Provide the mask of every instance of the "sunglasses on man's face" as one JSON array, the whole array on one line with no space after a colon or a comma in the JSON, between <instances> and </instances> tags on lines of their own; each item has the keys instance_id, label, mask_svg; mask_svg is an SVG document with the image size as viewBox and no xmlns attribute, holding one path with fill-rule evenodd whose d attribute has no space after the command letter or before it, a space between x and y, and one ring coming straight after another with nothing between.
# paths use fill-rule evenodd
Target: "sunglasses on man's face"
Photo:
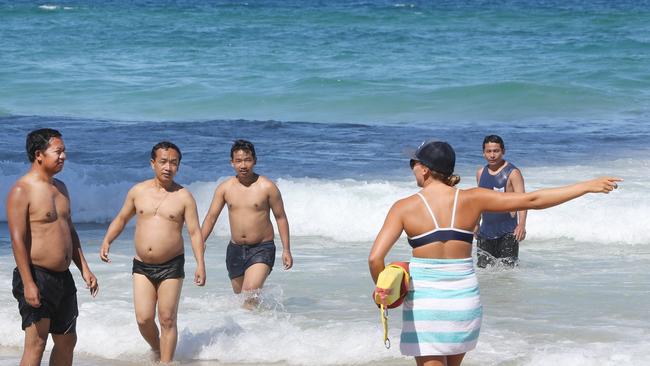
<instances>
[{"instance_id":1,"label":"sunglasses on man's face","mask_svg":"<svg viewBox=\"0 0 650 366\"><path fill-rule=\"evenodd\" d=\"M418 161L414 159L411 159L409 165L410 163L410 168L413 169Z\"/></svg>"}]
</instances>

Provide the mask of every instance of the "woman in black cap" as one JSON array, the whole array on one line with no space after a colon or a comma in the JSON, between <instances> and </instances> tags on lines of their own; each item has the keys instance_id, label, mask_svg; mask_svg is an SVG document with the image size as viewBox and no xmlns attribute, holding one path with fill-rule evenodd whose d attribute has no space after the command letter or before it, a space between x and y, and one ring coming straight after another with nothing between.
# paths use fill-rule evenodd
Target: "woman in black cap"
<instances>
[{"instance_id":1,"label":"woman in black cap","mask_svg":"<svg viewBox=\"0 0 650 366\"><path fill-rule=\"evenodd\" d=\"M587 193L608 193L617 187L618 178L604 177L567 186L524 193L503 193L481 188L462 190L453 187L461 180L454 174L455 152L447 142L430 140L422 143L413 155L410 164L417 183L423 189L416 194L397 201L391 208L370 252L369 259L370 272L375 283L379 274L384 268L384 258L403 232L407 234L409 243L413 249L409 267L411 278L411 287L403 305L403 323L400 346L402 354L415 357L417 365L459 366L466 352L475 348L480 330L482 314L478 285L471 255L472 249L473 229L482 212L498 212L548 208L581 196Z\"/></svg>"}]
</instances>

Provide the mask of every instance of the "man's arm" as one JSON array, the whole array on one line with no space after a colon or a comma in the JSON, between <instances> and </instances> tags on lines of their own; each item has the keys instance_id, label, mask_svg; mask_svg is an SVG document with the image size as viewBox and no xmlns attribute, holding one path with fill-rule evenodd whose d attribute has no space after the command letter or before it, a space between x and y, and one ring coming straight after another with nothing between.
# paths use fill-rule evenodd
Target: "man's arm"
<instances>
[{"instance_id":1,"label":"man's arm","mask_svg":"<svg viewBox=\"0 0 650 366\"><path fill-rule=\"evenodd\" d=\"M285 270L290 269L293 264L293 260L290 249L290 235L289 226L280 192L276 185L271 182L271 186L269 194L269 205L275 218L278 228L283 247L283 262Z\"/></svg>"},{"instance_id":2,"label":"man's arm","mask_svg":"<svg viewBox=\"0 0 650 366\"><path fill-rule=\"evenodd\" d=\"M197 264L197 269L196 269L194 282L199 286L203 286L206 281L206 275L204 257L205 248L201 230L199 226L199 222L196 203L190 192L188 190L184 213L184 218L190 237L193 251Z\"/></svg>"},{"instance_id":3,"label":"man's arm","mask_svg":"<svg viewBox=\"0 0 650 366\"><path fill-rule=\"evenodd\" d=\"M136 213L135 203L136 187L131 188L128 193L122 208L121 209L118 214L111 223L104 237L100 251L100 259L105 262L111 262L108 256L111 243L119 236L128 222Z\"/></svg>"},{"instance_id":4,"label":"man's arm","mask_svg":"<svg viewBox=\"0 0 650 366\"><path fill-rule=\"evenodd\" d=\"M523 241L526 236L526 226L527 210L517 211L518 219L518 224L513 233L517 241ZM525 189L524 180L522 175L519 169L514 169L511 173L509 177L509 181L512 186L513 191L519 193L525 193Z\"/></svg>"},{"instance_id":5,"label":"man's arm","mask_svg":"<svg viewBox=\"0 0 650 366\"><path fill-rule=\"evenodd\" d=\"M99 289L97 280L94 274L91 272L82 250L80 243L79 237L70 218L69 217L68 222L72 238L73 248L72 260L80 271L88 289L94 298L97 294Z\"/></svg>"},{"instance_id":6,"label":"man's arm","mask_svg":"<svg viewBox=\"0 0 650 366\"><path fill-rule=\"evenodd\" d=\"M207 244L207 240L212 231L223 208L225 204L225 187L226 181L218 186L215 192L210 206L201 226L201 233L204 244Z\"/></svg>"},{"instance_id":7,"label":"man's arm","mask_svg":"<svg viewBox=\"0 0 650 366\"><path fill-rule=\"evenodd\" d=\"M98 283L96 278L92 272L91 272L82 250L79 237L73 224L70 215L67 220L67 223L69 227L73 247L72 250L72 260L80 271L85 282L87 288L89 288L92 296L95 297L98 291ZM57 180L56 183L62 194L67 198L69 206L71 207L71 202L67 188L63 182Z\"/></svg>"},{"instance_id":8,"label":"man's arm","mask_svg":"<svg viewBox=\"0 0 650 366\"><path fill-rule=\"evenodd\" d=\"M31 262L26 240L29 217L29 195L26 187L18 183L10 190L6 204L8 225L11 239L14 258L22 280L24 289L24 296L29 305L36 308L41 306L40 299L40 294L32 276L30 266Z\"/></svg>"}]
</instances>

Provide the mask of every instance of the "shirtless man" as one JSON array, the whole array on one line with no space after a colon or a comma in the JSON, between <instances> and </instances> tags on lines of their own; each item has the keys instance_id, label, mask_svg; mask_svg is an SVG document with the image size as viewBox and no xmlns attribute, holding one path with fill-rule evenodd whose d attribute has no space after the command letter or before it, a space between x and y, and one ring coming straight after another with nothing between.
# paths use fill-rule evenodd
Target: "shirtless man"
<instances>
[{"instance_id":1,"label":"shirtless man","mask_svg":"<svg viewBox=\"0 0 650 366\"><path fill-rule=\"evenodd\" d=\"M78 268L92 296L96 296L98 289L97 280L89 268L82 251L79 239L71 220L70 199L65 183L53 177L63 169L66 157L65 146L60 133L52 129L40 129L28 133L26 148L31 167L30 171L19 179L9 192L6 206L8 223L16 266L13 272L13 295L17 299L22 321L22 328L25 332L24 350L20 366L40 365L49 333L51 333L54 344L49 361L50 365L72 365L74 348L76 343L76 320L78 313L75 282L68 268L72 260Z\"/></svg>"},{"instance_id":2,"label":"shirtless man","mask_svg":"<svg viewBox=\"0 0 650 366\"><path fill-rule=\"evenodd\" d=\"M482 268L493 265L498 262L507 267L515 267L518 263L519 242L524 240L526 235L526 224L527 210L522 211L497 213L484 212L481 216L480 225L477 229L477 266ZM504 159L505 149L503 139L496 135L489 135L484 138L483 145L483 155L487 164L477 170L476 179L479 187L490 189L501 192L525 192L524 180L520 170L512 163Z\"/></svg>"},{"instance_id":3,"label":"shirtless man","mask_svg":"<svg viewBox=\"0 0 650 366\"><path fill-rule=\"evenodd\" d=\"M258 293L272 269L275 261L274 229L270 219L270 211L273 212L278 228L283 247L282 259L285 270L291 269L293 262L290 246L289 226L280 192L276 185L266 177L256 174L253 170L256 163L256 156L253 144L245 140L236 140L231 148L231 164L237 174L219 185L215 191L211 205L202 225L202 236L206 242L225 204L228 206L231 239L227 249L226 264L233 291L238 294L243 291L248 294L244 306L250 309L258 305Z\"/></svg>"},{"instance_id":4,"label":"shirtless man","mask_svg":"<svg viewBox=\"0 0 650 366\"><path fill-rule=\"evenodd\" d=\"M132 217L137 214L134 242L136 254L133 260L133 288L135 315L140 332L155 353L159 355L161 364L173 361L177 340L177 314L184 274L184 243L182 235L183 224L187 225L197 266L193 282L199 286L204 286L206 277L204 259L204 246L199 225L196 203L190 192L173 180L178 170L182 156L179 148L172 143L164 141L155 145L151 152L151 167L155 174L154 178L137 184L130 189L122 208L110 225L104 238L100 253L100 259L105 262L111 262L108 257L110 245L118 236ZM160 325L160 332L155 322L156 306Z\"/></svg>"}]
</instances>

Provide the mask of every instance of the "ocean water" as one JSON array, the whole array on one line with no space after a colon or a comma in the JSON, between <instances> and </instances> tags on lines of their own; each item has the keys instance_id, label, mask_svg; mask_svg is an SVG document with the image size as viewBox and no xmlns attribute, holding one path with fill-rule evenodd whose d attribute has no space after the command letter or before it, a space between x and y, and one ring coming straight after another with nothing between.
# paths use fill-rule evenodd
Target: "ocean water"
<instances>
[{"instance_id":1,"label":"ocean water","mask_svg":"<svg viewBox=\"0 0 650 366\"><path fill-rule=\"evenodd\" d=\"M133 183L152 177L148 159L151 146L164 138L178 143L184 154L177 180L194 194L202 219L218 182L233 173L229 163L229 146L235 138L251 139L259 154L257 171L276 180L283 196L291 228L295 267L289 272L276 267L268 280L261 309L252 313L239 308L240 299L232 295L224 264L228 226L223 214L207 244L208 283L201 289L186 281L180 308L177 359L187 365L314 364L320 365L413 364L399 354L400 311L390 312L392 349L384 349L378 313L370 298L372 287L365 258L392 202L417 191L405 153L429 137L447 140L456 148L462 189L474 186L476 169L482 164L481 141L486 134L498 133L506 140L507 158L521 168L529 191L608 174L624 177L621 188L609 195L590 195L553 209L528 213L528 237L520 247L520 268L478 270L485 316L478 347L466 356L465 365L650 365L650 322L645 304L650 303L649 169L650 165L650 41L649 2L471 1L458 2L342 1L187 1L0 1L0 274L0 358L0 366L17 364L23 339L16 303L10 292L13 259L6 221L5 198L10 187L29 167L24 151L25 134L36 127L55 127L63 133L69 157L61 177L72 195L73 217L91 267L100 281L100 296L90 299L75 268L80 308L75 365L148 365L147 346L138 333L133 314L130 273L133 227L129 226L112 247L112 264L99 263L98 249L107 227ZM405 239L399 239L388 260L406 260L410 254ZM186 273L191 274L194 267L189 246Z\"/></svg>"}]
</instances>

